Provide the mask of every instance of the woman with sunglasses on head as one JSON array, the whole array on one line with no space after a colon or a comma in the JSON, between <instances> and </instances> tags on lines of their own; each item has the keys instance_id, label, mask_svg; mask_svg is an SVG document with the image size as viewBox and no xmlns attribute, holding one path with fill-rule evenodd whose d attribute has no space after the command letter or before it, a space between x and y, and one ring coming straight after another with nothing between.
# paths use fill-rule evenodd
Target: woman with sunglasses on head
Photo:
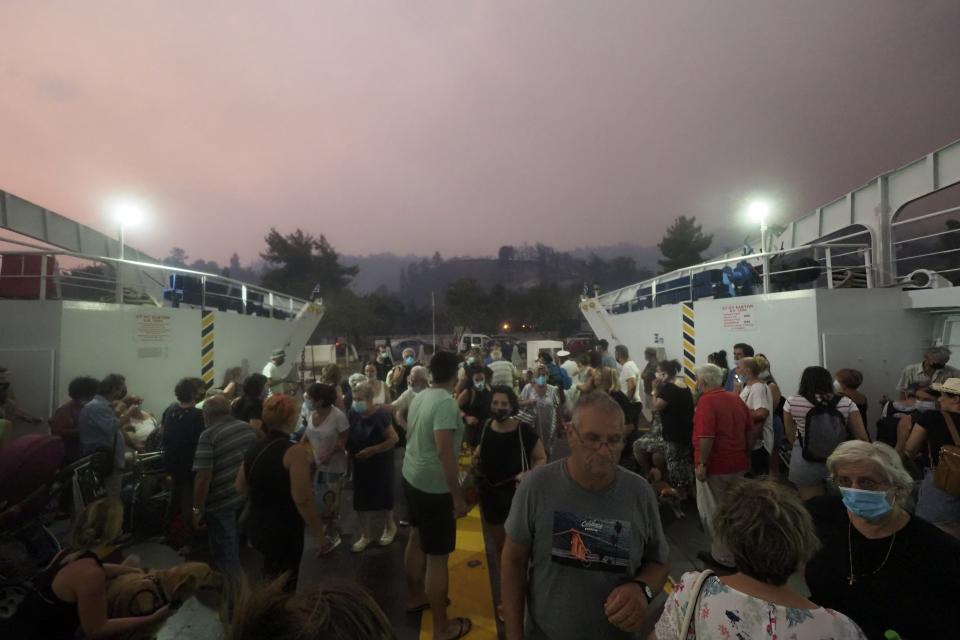
<instances>
[{"instance_id":1,"label":"woman with sunglasses on head","mask_svg":"<svg viewBox=\"0 0 960 640\"><path fill-rule=\"evenodd\" d=\"M821 496L809 500L806 505L812 516L823 548L806 563L805 576L814 603L846 614L860 626L868 638L884 638L887 631L892 630L906 639L955 637L960 624L960 609L956 603L960 587L960 542L921 518L912 515L904 508L914 484L897 453L886 444L852 440L840 444L828 458L826 467L841 496Z\"/></svg>"}]
</instances>

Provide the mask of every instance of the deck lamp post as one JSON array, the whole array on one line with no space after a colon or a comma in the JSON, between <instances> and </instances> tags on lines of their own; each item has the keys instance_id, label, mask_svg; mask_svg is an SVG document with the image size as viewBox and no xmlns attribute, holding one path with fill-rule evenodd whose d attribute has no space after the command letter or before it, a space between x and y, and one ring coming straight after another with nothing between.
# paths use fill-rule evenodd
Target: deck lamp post
<instances>
[{"instance_id":1,"label":"deck lamp post","mask_svg":"<svg viewBox=\"0 0 960 640\"><path fill-rule=\"evenodd\" d=\"M113 205L113 216L116 220L119 226L120 258L122 261L125 257L125 231L127 227L135 226L143 220L144 216L144 207L138 202L131 200L121 200Z\"/></svg>"},{"instance_id":2,"label":"deck lamp post","mask_svg":"<svg viewBox=\"0 0 960 640\"><path fill-rule=\"evenodd\" d=\"M748 217L755 222L759 222L761 235L761 256L763 268L762 279L763 277L763 289L764 293L768 293L770 289L770 267L766 244L767 221L770 211L770 205L766 201L760 200L755 200L748 205L747 210Z\"/></svg>"}]
</instances>

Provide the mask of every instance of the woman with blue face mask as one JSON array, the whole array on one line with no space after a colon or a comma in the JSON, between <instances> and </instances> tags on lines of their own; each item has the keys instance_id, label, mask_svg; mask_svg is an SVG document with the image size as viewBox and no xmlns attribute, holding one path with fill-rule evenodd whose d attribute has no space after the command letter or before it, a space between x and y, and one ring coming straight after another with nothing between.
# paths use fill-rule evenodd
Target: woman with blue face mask
<instances>
[{"instance_id":1,"label":"woman with blue face mask","mask_svg":"<svg viewBox=\"0 0 960 640\"><path fill-rule=\"evenodd\" d=\"M848 615L861 627L868 638L883 638L886 631L893 630L903 638L940 638L955 637L960 624L960 608L955 605L960 588L960 542L925 520L909 513L904 507L912 492L914 483L895 450L883 443L849 441L838 445L825 464L841 496L821 496L808 501L806 505L813 518L823 548L806 564L805 576L813 602Z\"/></svg>"},{"instance_id":2,"label":"woman with blue face mask","mask_svg":"<svg viewBox=\"0 0 960 640\"><path fill-rule=\"evenodd\" d=\"M533 372L533 380L526 385L520 395L519 405L526 414L544 445L548 458L552 455L552 448L556 433L560 424L560 399L558 391L555 386L548 384L548 374L547 367L543 364L539 364Z\"/></svg>"},{"instance_id":3,"label":"woman with blue face mask","mask_svg":"<svg viewBox=\"0 0 960 640\"><path fill-rule=\"evenodd\" d=\"M353 391L353 402L347 416L350 426L347 442L347 449L353 461L354 510L358 512L360 520L360 535L350 549L355 553L363 552L373 541L372 525L373 515L382 515L384 520L383 532L378 541L379 546L389 546L395 538L397 531L393 513L394 503L394 472L393 451L399 439L393 426L390 413L374 402L374 391L370 382L362 382Z\"/></svg>"},{"instance_id":4,"label":"woman with blue face mask","mask_svg":"<svg viewBox=\"0 0 960 640\"><path fill-rule=\"evenodd\" d=\"M490 373L489 369L480 364L473 363L465 368L466 380L464 388L457 396L457 401L466 426L464 440L471 449L477 446L482 426L490 416L491 391L488 384Z\"/></svg>"}]
</instances>

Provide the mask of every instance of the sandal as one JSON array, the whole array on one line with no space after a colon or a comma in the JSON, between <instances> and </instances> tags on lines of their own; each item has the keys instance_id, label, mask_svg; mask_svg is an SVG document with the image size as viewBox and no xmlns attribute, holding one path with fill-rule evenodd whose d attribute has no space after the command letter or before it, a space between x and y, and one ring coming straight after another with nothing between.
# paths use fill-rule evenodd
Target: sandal
<instances>
[{"instance_id":1,"label":"sandal","mask_svg":"<svg viewBox=\"0 0 960 640\"><path fill-rule=\"evenodd\" d=\"M472 629L472 622L469 618L460 617L453 619L458 622L459 626L457 634L448 640L457 640L469 634Z\"/></svg>"},{"instance_id":2,"label":"sandal","mask_svg":"<svg viewBox=\"0 0 960 640\"><path fill-rule=\"evenodd\" d=\"M405 609L407 614L414 614L424 612L430 608L429 602ZM451 601L448 597L446 600L446 604L448 607L451 603Z\"/></svg>"}]
</instances>

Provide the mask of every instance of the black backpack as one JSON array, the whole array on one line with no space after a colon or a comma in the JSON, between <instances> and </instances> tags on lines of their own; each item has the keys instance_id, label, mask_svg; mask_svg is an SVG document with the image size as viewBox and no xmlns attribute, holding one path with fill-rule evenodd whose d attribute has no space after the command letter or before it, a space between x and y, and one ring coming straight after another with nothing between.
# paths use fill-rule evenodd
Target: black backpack
<instances>
[{"instance_id":1,"label":"black backpack","mask_svg":"<svg viewBox=\"0 0 960 640\"><path fill-rule=\"evenodd\" d=\"M842 396L836 395L827 402L819 402L806 414L804 434L800 439L803 459L811 462L824 463L838 445L850 439L846 420L837 408Z\"/></svg>"}]
</instances>

